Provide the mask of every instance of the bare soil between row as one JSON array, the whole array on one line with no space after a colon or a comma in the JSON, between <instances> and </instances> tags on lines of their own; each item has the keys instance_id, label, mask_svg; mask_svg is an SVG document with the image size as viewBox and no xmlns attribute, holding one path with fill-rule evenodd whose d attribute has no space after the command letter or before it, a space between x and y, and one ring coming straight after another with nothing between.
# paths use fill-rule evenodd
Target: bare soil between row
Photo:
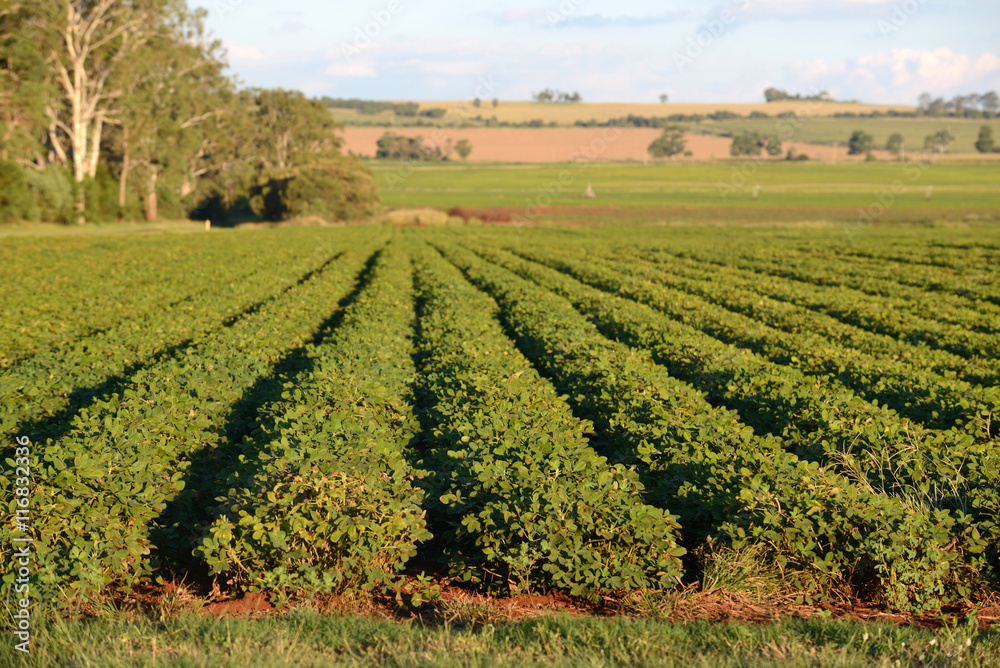
<instances>
[{"instance_id":1,"label":"bare soil between row","mask_svg":"<svg viewBox=\"0 0 1000 668\"><path fill-rule=\"evenodd\" d=\"M118 608L139 613L192 610L211 618L255 618L267 616L284 616L303 606L328 615L357 615L373 618L434 625L448 623L509 623L555 614L595 618L652 616L665 621L683 623L698 622L768 624L787 619L839 619L935 629L976 619L981 629L992 629L1000 623L1000 598L976 605L958 606L920 615L889 612L884 608L856 601L810 605L795 602L793 593L766 602L741 593L723 591L701 592L689 589L662 598L652 607L644 607L639 594L603 598L595 602L572 598L563 593L555 592L497 597L487 596L443 580L435 584L439 594L432 603L414 606L406 596L394 600L387 596L366 598L329 596L294 600L290 603L278 604L264 592L203 593L180 583L171 582L135 592L116 602Z\"/></svg>"}]
</instances>

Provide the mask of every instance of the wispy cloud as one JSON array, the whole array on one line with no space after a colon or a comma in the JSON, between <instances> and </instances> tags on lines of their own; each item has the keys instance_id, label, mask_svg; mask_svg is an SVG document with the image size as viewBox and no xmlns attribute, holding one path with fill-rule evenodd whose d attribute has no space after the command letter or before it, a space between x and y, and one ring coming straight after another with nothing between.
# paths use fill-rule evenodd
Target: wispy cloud
<instances>
[{"instance_id":1,"label":"wispy cloud","mask_svg":"<svg viewBox=\"0 0 1000 668\"><path fill-rule=\"evenodd\" d=\"M491 10L482 12L482 14L492 19L495 23L503 25L520 24L528 23L530 24L543 23L550 12L542 9L520 8L513 9Z\"/></svg>"},{"instance_id":2,"label":"wispy cloud","mask_svg":"<svg viewBox=\"0 0 1000 668\"><path fill-rule=\"evenodd\" d=\"M961 53L955 53L944 47L932 50L910 49L897 49L860 56L852 75L859 82L887 85L896 90L906 90L915 95L922 91L966 91L997 84L1000 79L1000 58L996 54L987 52L977 56Z\"/></svg>"},{"instance_id":3,"label":"wispy cloud","mask_svg":"<svg viewBox=\"0 0 1000 668\"><path fill-rule=\"evenodd\" d=\"M374 64L357 62L353 63L337 62L328 66L325 71L328 76L342 78L369 78L378 76L378 70Z\"/></svg>"},{"instance_id":4,"label":"wispy cloud","mask_svg":"<svg viewBox=\"0 0 1000 668\"><path fill-rule=\"evenodd\" d=\"M678 11L642 16L623 15L619 16L608 16L597 14L570 16L555 26L558 28L645 28L684 21L694 20L695 16L687 10L678 10Z\"/></svg>"},{"instance_id":5,"label":"wispy cloud","mask_svg":"<svg viewBox=\"0 0 1000 668\"><path fill-rule=\"evenodd\" d=\"M914 102L920 93L926 91L943 96L997 88L1000 83L1000 57L990 51L977 55L955 52L943 47L936 49L894 49L865 54L853 59L817 59L793 61L788 68L792 79L800 85L825 88L835 92L842 90L853 91L852 96L871 102Z\"/></svg>"},{"instance_id":6,"label":"wispy cloud","mask_svg":"<svg viewBox=\"0 0 1000 668\"><path fill-rule=\"evenodd\" d=\"M835 3L819 3L814 0L733 0L733 8L739 8L747 20L776 19L802 19L806 20L876 18L883 16L887 11L891 12L893 5L901 0L839 0Z\"/></svg>"},{"instance_id":7,"label":"wispy cloud","mask_svg":"<svg viewBox=\"0 0 1000 668\"><path fill-rule=\"evenodd\" d=\"M1000 88L1000 59L996 41L1000 4L992 0L841 0L835 3L812 0L711 0L703 3L674 0L635 0L627 4L610 0L510 0L470 6L455 0L421 0L420 11L408 0L392 24L356 44L356 26L365 27L378 7L388 7L389 0L351 6L314 0L285 0L274 4L243 0L237 12L210 14L210 27L226 42L234 71L253 85L307 88L314 93L394 99L471 99L481 76L500 81L500 99L528 99L531 93L547 87L580 92L587 101L655 101L662 92L675 101L723 102L761 100L763 88L773 85L796 93L825 88L839 97L876 102L913 103L922 90L945 96ZM918 5L889 37L882 37L878 25L892 19L898 7ZM693 66L679 71L673 55L700 51ZM211 9L215 0L188 0Z\"/></svg>"},{"instance_id":8,"label":"wispy cloud","mask_svg":"<svg viewBox=\"0 0 1000 668\"><path fill-rule=\"evenodd\" d=\"M272 34L293 34L301 32L309 27L308 25L300 21L294 20L286 20L279 25L272 26L270 30Z\"/></svg>"},{"instance_id":9,"label":"wispy cloud","mask_svg":"<svg viewBox=\"0 0 1000 668\"><path fill-rule=\"evenodd\" d=\"M645 15L607 15L598 13L580 14L575 11L562 11L555 2L552 9L517 8L513 9L489 10L481 13L499 25L529 25L541 27L578 28L598 29L603 28L642 28L682 21L696 20L697 15L688 9Z\"/></svg>"}]
</instances>

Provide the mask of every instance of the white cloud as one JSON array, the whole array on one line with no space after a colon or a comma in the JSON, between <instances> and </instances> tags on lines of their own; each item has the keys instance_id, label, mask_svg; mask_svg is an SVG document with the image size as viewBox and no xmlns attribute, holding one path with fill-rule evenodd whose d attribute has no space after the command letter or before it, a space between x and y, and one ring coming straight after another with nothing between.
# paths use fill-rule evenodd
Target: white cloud
<instances>
[{"instance_id":1,"label":"white cloud","mask_svg":"<svg viewBox=\"0 0 1000 668\"><path fill-rule=\"evenodd\" d=\"M819 59L812 60L797 60L792 62L789 67L801 82L820 84L832 77L843 75L847 70L847 61L842 59L831 60Z\"/></svg>"},{"instance_id":2,"label":"white cloud","mask_svg":"<svg viewBox=\"0 0 1000 668\"><path fill-rule=\"evenodd\" d=\"M296 51L278 50L263 50L254 46L245 46L237 44L226 44L229 62L235 65L252 65L256 67L261 67L292 64L307 61L311 58L311 54Z\"/></svg>"},{"instance_id":3,"label":"white cloud","mask_svg":"<svg viewBox=\"0 0 1000 668\"><path fill-rule=\"evenodd\" d=\"M491 15L498 23L504 24L529 22L530 23L538 23L547 17L547 10L526 8L516 8L514 9L486 12L487 15Z\"/></svg>"},{"instance_id":4,"label":"white cloud","mask_svg":"<svg viewBox=\"0 0 1000 668\"><path fill-rule=\"evenodd\" d=\"M296 87L301 90L306 94L312 96L317 96L327 93L330 89L330 83L327 81L307 81Z\"/></svg>"},{"instance_id":5,"label":"white cloud","mask_svg":"<svg viewBox=\"0 0 1000 668\"><path fill-rule=\"evenodd\" d=\"M418 65L421 70L426 73L450 76L466 76L482 74L486 71L486 63L482 61L417 61L412 64Z\"/></svg>"},{"instance_id":6,"label":"white cloud","mask_svg":"<svg viewBox=\"0 0 1000 668\"><path fill-rule=\"evenodd\" d=\"M943 47L934 49L901 48L865 54L853 59L829 59L795 60L787 66L795 85L801 87L810 86L834 91L845 91L851 97L871 102L888 103L913 103L921 92L927 91L936 96L948 96L996 89L1000 83L1000 57L993 53L972 54L960 53Z\"/></svg>"},{"instance_id":7,"label":"white cloud","mask_svg":"<svg viewBox=\"0 0 1000 668\"><path fill-rule=\"evenodd\" d=\"M813 20L827 18L851 19L859 16L873 18L882 16L891 11L894 4L901 0L840 0L835 3L818 3L814 0L732 0L732 7L736 12L748 18L765 19L806 19ZM915 0L922 3L926 0Z\"/></svg>"},{"instance_id":8,"label":"white cloud","mask_svg":"<svg viewBox=\"0 0 1000 668\"><path fill-rule=\"evenodd\" d=\"M355 78L378 77L378 72L375 66L369 63L353 63L337 62L327 67L325 71L327 75L338 77L350 77Z\"/></svg>"},{"instance_id":9,"label":"white cloud","mask_svg":"<svg viewBox=\"0 0 1000 668\"><path fill-rule=\"evenodd\" d=\"M967 92L989 86L995 86L1000 75L1000 57L992 53L983 53L977 57L967 54L953 52L946 47L929 50L904 48L864 55L858 58L852 77L862 83L874 83L907 95L909 100L922 91L933 91L940 94L947 92Z\"/></svg>"},{"instance_id":10,"label":"white cloud","mask_svg":"<svg viewBox=\"0 0 1000 668\"><path fill-rule=\"evenodd\" d=\"M293 34L301 32L309 28L308 24L295 20L287 20L278 25L273 27L269 30L273 34Z\"/></svg>"},{"instance_id":11,"label":"white cloud","mask_svg":"<svg viewBox=\"0 0 1000 668\"><path fill-rule=\"evenodd\" d=\"M251 47L229 44L226 46L229 59L231 62L240 63L246 63L250 62L257 63L266 59L265 53L256 47Z\"/></svg>"}]
</instances>

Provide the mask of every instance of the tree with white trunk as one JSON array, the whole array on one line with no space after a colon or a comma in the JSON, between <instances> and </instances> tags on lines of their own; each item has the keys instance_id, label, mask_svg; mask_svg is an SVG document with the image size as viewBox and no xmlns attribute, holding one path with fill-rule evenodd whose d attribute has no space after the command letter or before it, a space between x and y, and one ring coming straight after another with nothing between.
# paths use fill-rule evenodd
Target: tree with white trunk
<instances>
[{"instance_id":1,"label":"tree with white trunk","mask_svg":"<svg viewBox=\"0 0 1000 668\"><path fill-rule=\"evenodd\" d=\"M74 180L79 184L96 174L101 152L101 143L105 125L121 121L121 102L128 83L122 75L129 61L162 27L167 2L159 0L48 0L51 4L41 12L43 31L48 33L46 59L63 98L46 109L50 120L49 141L59 161L71 161ZM84 188L77 187L75 209L79 224L83 223L85 209Z\"/></svg>"}]
</instances>

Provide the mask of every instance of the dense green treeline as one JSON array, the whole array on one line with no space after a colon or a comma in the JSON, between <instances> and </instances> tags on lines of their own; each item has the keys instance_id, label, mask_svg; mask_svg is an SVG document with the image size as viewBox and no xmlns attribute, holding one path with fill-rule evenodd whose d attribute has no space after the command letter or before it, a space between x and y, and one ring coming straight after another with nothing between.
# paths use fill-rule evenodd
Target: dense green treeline
<instances>
[{"instance_id":1,"label":"dense green treeline","mask_svg":"<svg viewBox=\"0 0 1000 668\"><path fill-rule=\"evenodd\" d=\"M294 90L241 89L227 73L222 45L205 31L205 10L190 10L185 0L58 0L44 4L0 0L0 222L27 221L70 222L188 216L218 220L236 216L276 220L306 214L338 219L367 217L377 210L377 193L373 179L361 162L341 155L337 127L324 106Z\"/></svg>"}]
</instances>

